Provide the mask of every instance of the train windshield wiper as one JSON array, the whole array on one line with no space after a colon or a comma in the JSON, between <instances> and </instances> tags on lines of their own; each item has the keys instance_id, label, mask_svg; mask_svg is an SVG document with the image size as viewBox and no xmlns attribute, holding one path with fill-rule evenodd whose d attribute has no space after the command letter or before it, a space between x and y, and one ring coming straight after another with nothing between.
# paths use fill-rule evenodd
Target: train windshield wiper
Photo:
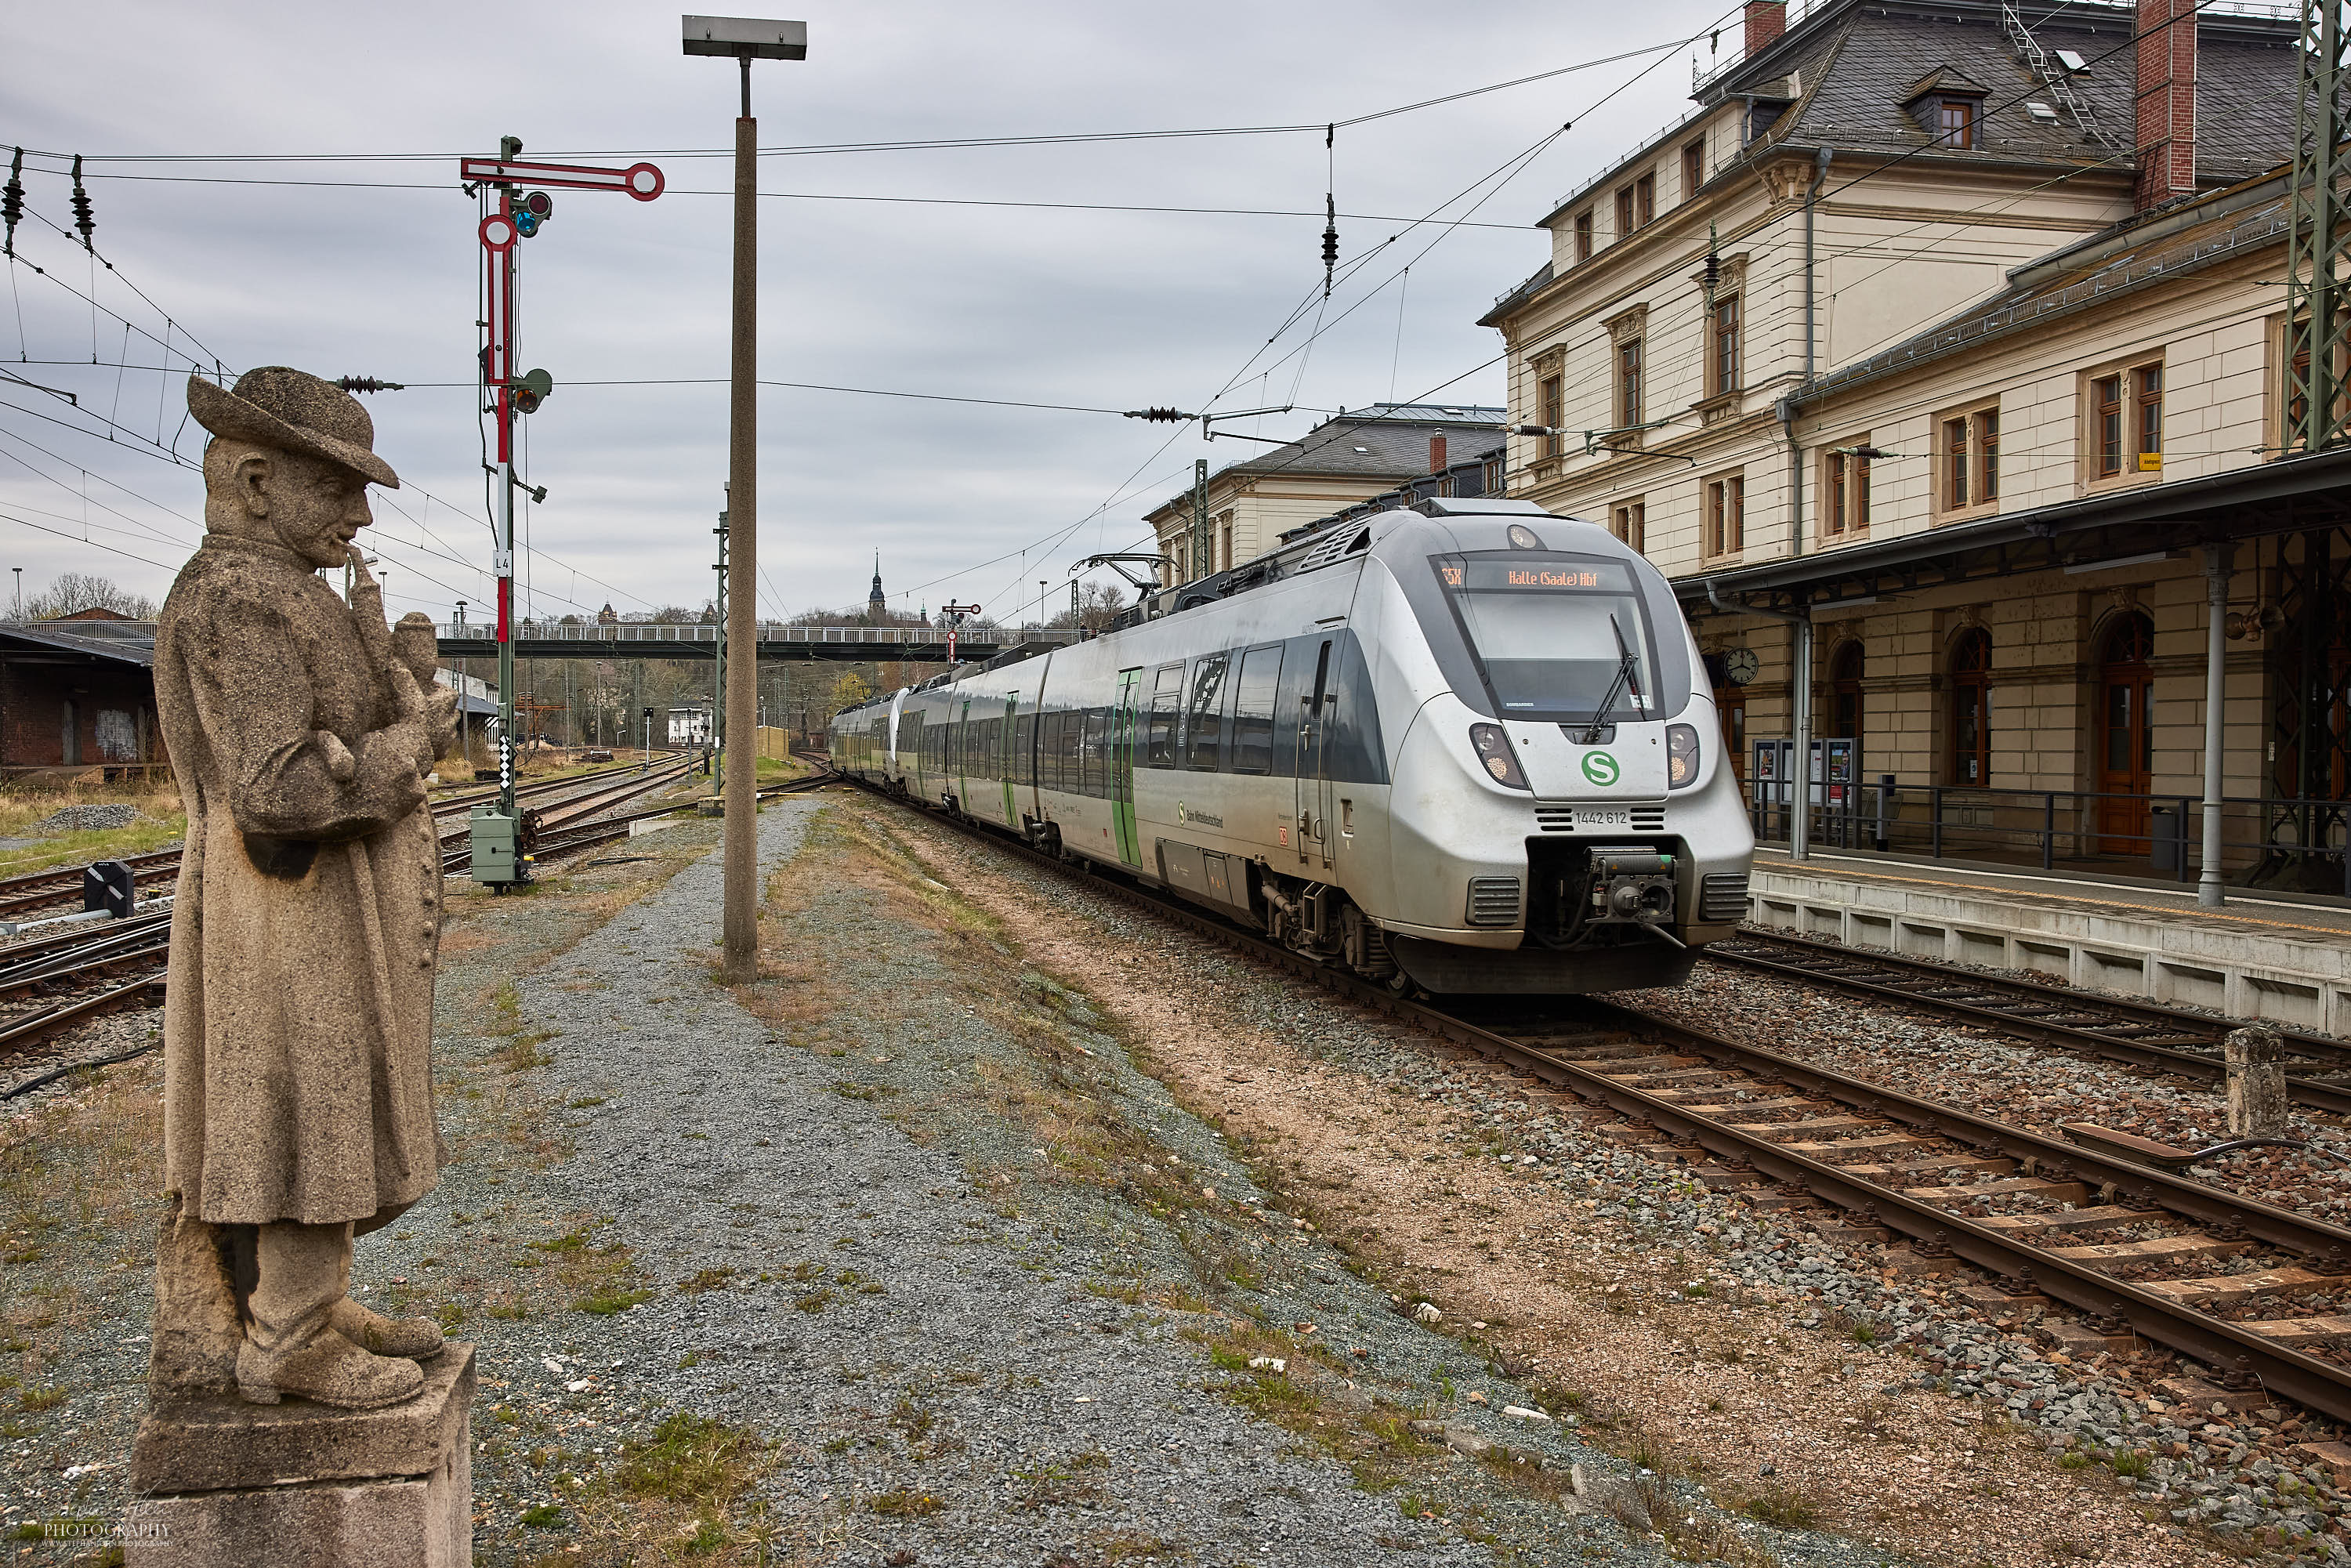
<instances>
[{"instance_id":1,"label":"train windshield wiper","mask_svg":"<svg viewBox=\"0 0 2351 1568\"><path fill-rule=\"evenodd\" d=\"M1598 744L1608 716L1619 696L1631 685L1637 695L1635 653L1626 643L1615 615L1612 612L1608 619L1621 656L1614 678L1598 705L1583 737L1583 745Z\"/></svg>"}]
</instances>

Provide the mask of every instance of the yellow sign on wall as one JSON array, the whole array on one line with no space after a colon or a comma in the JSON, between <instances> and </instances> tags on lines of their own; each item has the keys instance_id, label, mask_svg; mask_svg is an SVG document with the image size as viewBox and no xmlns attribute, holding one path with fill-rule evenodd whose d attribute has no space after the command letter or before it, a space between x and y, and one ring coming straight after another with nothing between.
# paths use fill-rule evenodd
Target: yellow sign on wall
<instances>
[{"instance_id":1,"label":"yellow sign on wall","mask_svg":"<svg viewBox=\"0 0 2351 1568\"><path fill-rule=\"evenodd\" d=\"M2138 455L2138 470L2142 472L2159 472L2162 467L2162 456L2160 453L2143 452Z\"/></svg>"}]
</instances>

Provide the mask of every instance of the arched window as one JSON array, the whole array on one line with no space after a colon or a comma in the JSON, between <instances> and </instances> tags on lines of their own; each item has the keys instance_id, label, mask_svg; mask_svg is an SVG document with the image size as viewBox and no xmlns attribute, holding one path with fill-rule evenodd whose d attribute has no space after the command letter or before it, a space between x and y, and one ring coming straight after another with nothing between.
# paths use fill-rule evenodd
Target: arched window
<instances>
[{"instance_id":1,"label":"arched window","mask_svg":"<svg viewBox=\"0 0 2351 1568\"><path fill-rule=\"evenodd\" d=\"M1989 783L1991 747L1991 707L1989 695L1991 647L1989 632L1980 628L1971 628L1961 635L1951 654L1951 782L1962 785L1984 786Z\"/></svg>"},{"instance_id":2,"label":"arched window","mask_svg":"<svg viewBox=\"0 0 2351 1568\"><path fill-rule=\"evenodd\" d=\"M1857 777L1864 750L1863 740L1865 718L1864 706L1865 653L1862 643L1856 640L1844 643L1834 654L1831 666L1831 737L1853 738L1855 773Z\"/></svg>"}]
</instances>

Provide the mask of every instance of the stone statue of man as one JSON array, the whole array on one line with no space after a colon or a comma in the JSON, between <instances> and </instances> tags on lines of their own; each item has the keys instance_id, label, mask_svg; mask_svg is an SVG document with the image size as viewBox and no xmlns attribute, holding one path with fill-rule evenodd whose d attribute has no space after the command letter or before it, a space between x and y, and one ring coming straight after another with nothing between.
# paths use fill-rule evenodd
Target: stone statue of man
<instances>
[{"instance_id":1,"label":"stone statue of man","mask_svg":"<svg viewBox=\"0 0 2351 1568\"><path fill-rule=\"evenodd\" d=\"M213 434L204 456L206 538L178 576L159 617L154 669L158 713L187 806L188 832L172 929L165 1026L164 1183L178 1201L159 1253L154 1381L159 1391L233 1385L246 1400L271 1405L288 1394L346 1408L370 1408L410 1398L444 1337L428 1320L387 1321L348 1296L353 1236L392 1220L435 1186L445 1153L435 1125L430 1054L443 873L423 779L449 737L447 696L432 700L431 643L403 633L404 663L353 537L371 521L365 486L399 483L372 448L372 422L356 400L325 381L286 367L252 370L231 390L192 377L191 414ZM350 600L319 575L349 571Z\"/></svg>"}]
</instances>

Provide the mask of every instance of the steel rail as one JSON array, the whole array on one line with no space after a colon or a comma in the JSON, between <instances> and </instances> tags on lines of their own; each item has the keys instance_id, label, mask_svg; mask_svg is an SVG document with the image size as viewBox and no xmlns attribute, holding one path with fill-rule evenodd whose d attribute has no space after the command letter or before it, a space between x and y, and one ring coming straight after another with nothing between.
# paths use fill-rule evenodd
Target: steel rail
<instances>
[{"instance_id":1,"label":"steel rail","mask_svg":"<svg viewBox=\"0 0 2351 1568\"><path fill-rule=\"evenodd\" d=\"M842 775L843 780L1040 866L1050 867L1200 935L1575 1096L1677 1134L1739 1173L1752 1168L1920 1243L1928 1258L1952 1257L2100 1318L2122 1322L2137 1333L2228 1373L2252 1375L2265 1392L2351 1421L2351 1368L2332 1364L1961 1215L1612 1077L1597 1067L1517 1040L1436 1005L1416 1001L1117 878L1104 877L939 810ZM1698 1056L1861 1111L1868 1117L1918 1130L2061 1181L2087 1182L2199 1224L2241 1231L2320 1264L2333 1275L2351 1275L2351 1230L2046 1137L1610 1003L1583 998L1580 1003L1604 1020L1611 1015Z\"/></svg>"},{"instance_id":2,"label":"steel rail","mask_svg":"<svg viewBox=\"0 0 2351 1568\"><path fill-rule=\"evenodd\" d=\"M1708 960L1985 1024L2028 1040L2217 1084L2225 1079L2225 1066L2217 1055L2106 1033L2099 1024L2032 1016L1981 1000L1915 989L1866 973L1908 973L1974 992L2054 1005L2050 1010L2109 1018L2194 1032L2218 1048L2220 1035L2235 1026L2227 1021L2125 999L2086 998L2079 991L2045 989L2022 981L1989 977L1927 961L1854 952L1843 947L1743 932L1730 942L1712 944L1702 955ZM2351 1114L2351 1090L2290 1072L2287 1092L2295 1102L2335 1114ZM2280 1030L2297 1051L2314 1055L2324 1051L2351 1068L2351 1046L2299 1031ZM1828 957L1859 974L1772 957L1754 949L1760 946L1779 946Z\"/></svg>"},{"instance_id":3,"label":"steel rail","mask_svg":"<svg viewBox=\"0 0 2351 1568\"><path fill-rule=\"evenodd\" d=\"M47 904L78 893L85 865L75 864L0 880L0 916ZM518 788L517 794L536 795L564 789L636 768L640 765L632 763L586 774L537 781ZM136 872L176 868L183 851L175 848L116 858ZM482 800L495 798L496 791L462 797L444 797L428 801L436 821L449 817Z\"/></svg>"}]
</instances>

